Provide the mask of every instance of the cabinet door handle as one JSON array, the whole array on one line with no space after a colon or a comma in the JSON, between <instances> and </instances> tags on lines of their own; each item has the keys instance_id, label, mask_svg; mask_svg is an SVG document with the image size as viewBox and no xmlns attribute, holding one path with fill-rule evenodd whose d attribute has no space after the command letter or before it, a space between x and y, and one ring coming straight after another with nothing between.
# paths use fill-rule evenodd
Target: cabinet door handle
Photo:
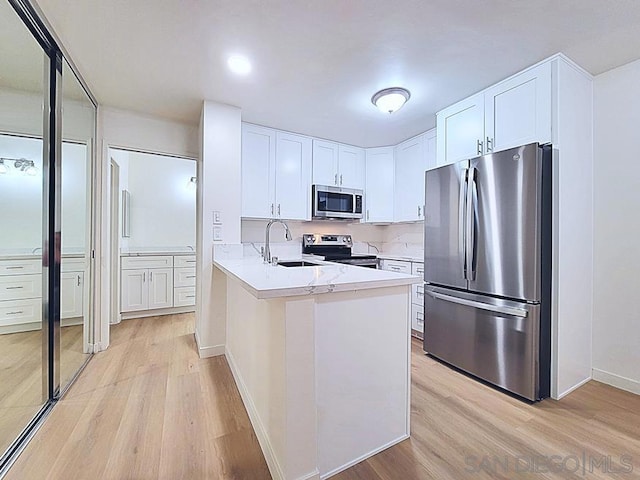
<instances>
[{"instance_id":1,"label":"cabinet door handle","mask_svg":"<svg viewBox=\"0 0 640 480\"><path fill-rule=\"evenodd\" d=\"M366 214L366 218L368 221L370 216L369 213L369 209L367 209Z\"/></svg>"},{"instance_id":2,"label":"cabinet door handle","mask_svg":"<svg viewBox=\"0 0 640 480\"><path fill-rule=\"evenodd\" d=\"M273 217L274 213L274 205L272 202L271 207L271 214Z\"/></svg>"},{"instance_id":3,"label":"cabinet door handle","mask_svg":"<svg viewBox=\"0 0 640 480\"><path fill-rule=\"evenodd\" d=\"M18 289L22 289L25 287L21 286L10 286L5 288L8 290Z\"/></svg>"},{"instance_id":4,"label":"cabinet door handle","mask_svg":"<svg viewBox=\"0 0 640 480\"><path fill-rule=\"evenodd\" d=\"M418 217L422 216L421 215L421 206L416 207L418 208Z\"/></svg>"},{"instance_id":5,"label":"cabinet door handle","mask_svg":"<svg viewBox=\"0 0 640 480\"><path fill-rule=\"evenodd\" d=\"M11 269L22 269L25 267L21 266L9 266L5 268L8 270Z\"/></svg>"},{"instance_id":6,"label":"cabinet door handle","mask_svg":"<svg viewBox=\"0 0 640 480\"><path fill-rule=\"evenodd\" d=\"M195 278L195 275L190 275L192 276L186 276L186 278Z\"/></svg>"},{"instance_id":7,"label":"cabinet door handle","mask_svg":"<svg viewBox=\"0 0 640 480\"><path fill-rule=\"evenodd\" d=\"M344 184L343 183L343 176L341 173L340 178L340 185Z\"/></svg>"},{"instance_id":8,"label":"cabinet door handle","mask_svg":"<svg viewBox=\"0 0 640 480\"><path fill-rule=\"evenodd\" d=\"M77 277L77 286L80 286L81 284L81 279L79 274Z\"/></svg>"},{"instance_id":9,"label":"cabinet door handle","mask_svg":"<svg viewBox=\"0 0 640 480\"><path fill-rule=\"evenodd\" d=\"M487 153L492 152L493 150L493 139L487 136L486 139L486 149Z\"/></svg>"},{"instance_id":10,"label":"cabinet door handle","mask_svg":"<svg viewBox=\"0 0 640 480\"><path fill-rule=\"evenodd\" d=\"M482 155L483 153L483 143L481 140L477 140L477 153L478 155Z\"/></svg>"},{"instance_id":11,"label":"cabinet door handle","mask_svg":"<svg viewBox=\"0 0 640 480\"><path fill-rule=\"evenodd\" d=\"M334 183L337 187L338 183L338 176L337 172L334 176Z\"/></svg>"},{"instance_id":12,"label":"cabinet door handle","mask_svg":"<svg viewBox=\"0 0 640 480\"><path fill-rule=\"evenodd\" d=\"M278 204L277 210L278 218L281 214L281 206L282 205Z\"/></svg>"},{"instance_id":13,"label":"cabinet door handle","mask_svg":"<svg viewBox=\"0 0 640 480\"><path fill-rule=\"evenodd\" d=\"M152 280L152 272L150 272L150 283Z\"/></svg>"},{"instance_id":14,"label":"cabinet door handle","mask_svg":"<svg viewBox=\"0 0 640 480\"><path fill-rule=\"evenodd\" d=\"M143 283L146 282L146 272L143 272Z\"/></svg>"},{"instance_id":15,"label":"cabinet door handle","mask_svg":"<svg viewBox=\"0 0 640 480\"><path fill-rule=\"evenodd\" d=\"M23 313L23 311L14 311L10 312L7 312L6 315L18 315Z\"/></svg>"}]
</instances>

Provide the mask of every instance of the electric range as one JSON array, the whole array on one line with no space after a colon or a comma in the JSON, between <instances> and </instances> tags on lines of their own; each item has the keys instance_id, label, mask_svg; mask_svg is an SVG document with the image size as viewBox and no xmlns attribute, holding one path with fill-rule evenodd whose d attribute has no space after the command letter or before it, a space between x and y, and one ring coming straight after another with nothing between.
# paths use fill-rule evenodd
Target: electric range
<instances>
[{"instance_id":1,"label":"electric range","mask_svg":"<svg viewBox=\"0 0 640 480\"><path fill-rule=\"evenodd\" d=\"M375 255L361 254L352 254L353 243L351 235L319 234L303 234L302 254L313 255L327 261L371 268L378 268L378 260Z\"/></svg>"}]
</instances>

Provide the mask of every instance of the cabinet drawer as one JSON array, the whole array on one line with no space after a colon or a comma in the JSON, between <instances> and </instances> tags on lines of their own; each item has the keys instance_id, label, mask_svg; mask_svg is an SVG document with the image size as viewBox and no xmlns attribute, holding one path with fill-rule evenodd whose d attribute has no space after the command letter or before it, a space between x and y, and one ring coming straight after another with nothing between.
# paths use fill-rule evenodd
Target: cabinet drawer
<instances>
[{"instance_id":1,"label":"cabinet drawer","mask_svg":"<svg viewBox=\"0 0 640 480\"><path fill-rule=\"evenodd\" d=\"M196 255L184 255L182 256L174 256L174 262L173 266L176 268L195 267L196 263Z\"/></svg>"},{"instance_id":2,"label":"cabinet drawer","mask_svg":"<svg viewBox=\"0 0 640 480\"><path fill-rule=\"evenodd\" d=\"M16 300L0 302L0 326L4 326L37 322L41 322L42 306L42 299L29 299L27 300Z\"/></svg>"},{"instance_id":3,"label":"cabinet drawer","mask_svg":"<svg viewBox=\"0 0 640 480\"><path fill-rule=\"evenodd\" d=\"M134 257L121 257L121 268L124 270L143 269L158 268L168 268L173 267L173 256L138 256Z\"/></svg>"},{"instance_id":4,"label":"cabinet drawer","mask_svg":"<svg viewBox=\"0 0 640 480\"><path fill-rule=\"evenodd\" d=\"M395 271L395 272L411 274L411 262L400 261L384 259L381 262L381 270Z\"/></svg>"},{"instance_id":5,"label":"cabinet drawer","mask_svg":"<svg viewBox=\"0 0 640 480\"><path fill-rule=\"evenodd\" d=\"M12 275L35 274L41 273L41 259L29 259L27 260L0 260L0 276Z\"/></svg>"},{"instance_id":6,"label":"cabinet drawer","mask_svg":"<svg viewBox=\"0 0 640 480\"><path fill-rule=\"evenodd\" d=\"M424 331L424 310L423 306L415 305L411 305L411 319L412 329L422 334Z\"/></svg>"},{"instance_id":7,"label":"cabinet drawer","mask_svg":"<svg viewBox=\"0 0 640 480\"><path fill-rule=\"evenodd\" d=\"M174 268L174 287L194 287L195 285L196 277L195 268Z\"/></svg>"},{"instance_id":8,"label":"cabinet drawer","mask_svg":"<svg viewBox=\"0 0 640 480\"><path fill-rule=\"evenodd\" d=\"M85 269L85 258L64 258L63 256L61 263L61 272L83 272Z\"/></svg>"},{"instance_id":9,"label":"cabinet drawer","mask_svg":"<svg viewBox=\"0 0 640 480\"><path fill-rule=\"evenodd\" d=\"M196 296L195 287L180 287L178 288L174 288L174 307L187 306L191 306L195 305L195 298Z\"/></svg>"},{"instance_id":10,"label":"cabinet drawer","mask_svg":"<svg viewBox=\"0 0 640 480\"><path fill-rule=\"evenodd\" d=\"M41 274L35 275L20 275L0 277L0 301L7 300L13 300L35 298L41 297L42 285Z\"/></svg>"},{"instance_id":11,"label":"cabinet drawer","mask_svg":"<svg viewBox=\"0 0 640 480\"><path fill-rule=\"evenodd\" d=\"M418 305L419 306L423 306L424 304L424 284L413 284L412 287L412 304Z\"/></svg>"},{"instance_id":12,"label":"cabinet drawer","mask_svg":"<svg viewBox=\"0 0 640 480\"><path fill-rule=\"evenodd\" d=\"M421 262L412 262L412 274L415 275L420 276L422 279L424 276L424 264Z\"/></svg>"}]
</instances>

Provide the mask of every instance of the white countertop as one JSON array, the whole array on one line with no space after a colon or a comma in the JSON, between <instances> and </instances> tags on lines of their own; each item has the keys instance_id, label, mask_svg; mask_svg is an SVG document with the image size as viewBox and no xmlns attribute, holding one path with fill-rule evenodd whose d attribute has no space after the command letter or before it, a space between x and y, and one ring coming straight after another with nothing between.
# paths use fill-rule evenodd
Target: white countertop
<instances>
[{"instance_id":1,"label":"white countertop","mask_svg":"<svg viewBox=\"0 0 640 480\"><path fill-rule=\"evenodd\" d=\"M182 250L178 251L172 250L164 250L162 251L150 251L128 252L121 252L119 256L124 257L150 256L181 256L196 255L195 251L186 251Z\"/></svg>"},{"instance_id":2,"label":"white countertop","mask_svg":"<svg viewBox=\"0 0 640 480\"><path fill-rule=\"evenodd\" d=\"M0 260L23 260L42 259L42 253L11 253L7 254L0 254ZM68 258L84 258L86 254L78 253L71 253L67 254L63 253L62 256L63 259Z\"/></svg>"},{"instance_id":3,"label":"white countertop","mask_svg":"<svg viewBox=\"0 0 640 480\"><path fill-rule=\"evenodd\" d=\"M403 261L408 261L422 263L424 262L424 257L422 256L400 255L391 254L381 253L376 256L380 259L396 260Z\"/></svg>"},{"instance_id":4,"label":"white countertop","mask_svg":"<svg viewBox=\"0 0 640 480\"><path fill-rule=\"evenodd\" d=\"M348 265L312 260L319 266L299 267L286 267L279 265L264 264L260 257L255 256L238 259L230 259L220 258L214 259L214 265L227 274L239 280L246 289L259 299L318 294L365 289L381 288L414 284L423 281L420 277L401 273ZM279 261L290 261L311 260L307 258L298 257Z\"/></svg>"}]
</instances>

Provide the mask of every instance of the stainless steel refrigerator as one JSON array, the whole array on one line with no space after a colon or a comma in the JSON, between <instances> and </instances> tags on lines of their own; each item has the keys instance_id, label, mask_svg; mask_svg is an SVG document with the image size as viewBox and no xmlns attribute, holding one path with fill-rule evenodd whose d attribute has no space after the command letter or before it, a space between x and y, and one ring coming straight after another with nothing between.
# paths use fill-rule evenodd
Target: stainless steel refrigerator
<instances>
[{"instance_id":1,"label":"stainless steel refrigerator","mask_svg":"<svg viewBox=\"0 0 640 480\"><path fill-rule=\"evenodd\" d=\"M425 187L425 243L424 348L425 352L477 377L532 401L548 397L550 385L551 248L552 147L531 144L427 171Z\"/></svg>"}]
</instances>

